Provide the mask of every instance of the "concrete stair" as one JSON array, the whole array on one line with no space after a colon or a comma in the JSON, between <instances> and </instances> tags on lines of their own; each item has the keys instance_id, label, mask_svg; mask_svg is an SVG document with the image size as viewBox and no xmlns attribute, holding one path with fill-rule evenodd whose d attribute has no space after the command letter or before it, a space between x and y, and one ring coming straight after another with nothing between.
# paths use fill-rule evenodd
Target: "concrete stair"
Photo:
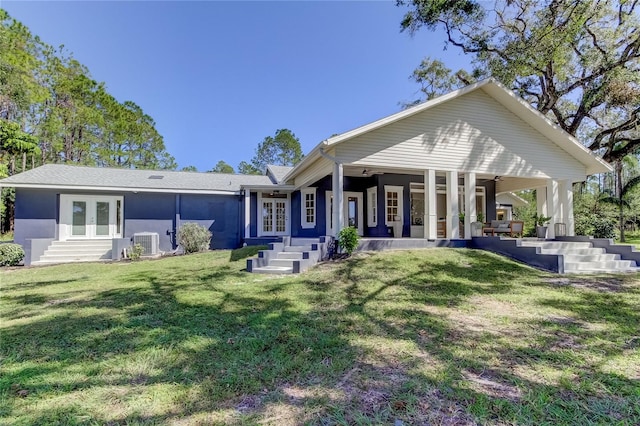
<instances>
[{"instance_id":1,"label":"concrete stair","mask_svg":"<svg viewBox=\"0 0 640 426\"><path fill-rule=\"evenodd\" d=\"M607 253L606 249L593 247L592 242L549 241L521 240L519 244L520 247L535 247L538 254L545 255L562 255L564 266L564 273L607 273L630 272L638 272L640 270L634 260L623 260L619 254L611 253Z\"/></svg>"},{"instance_id":2,"label":"concrete stair","mask_svg":"<svg viewBox=\"0 0 640 426\"><path fill-rule=\"evenodd\" d=\"M53 241L38 261L31 262L32 265L43 265L65 263L84 262L108 261L112 260L112 243L111 239L101 240L79 240Z\"/></svg>"},{"instance_id":3,"label":"concrete stair","mask_svg":"<svg viewBox=\"0 0 640 426\"><path fill-rule=\"evenodd\" d=\"M247 271L252 273L273 274L288 274L299 273L304 271L315 264L326 256L329 241L329 237L322 237L313 239L307 238L296 238L284 237L282 243L269 243L269 250L263 250L259 252L257 258L247 259Z\"/></svg>"}]
</instances>

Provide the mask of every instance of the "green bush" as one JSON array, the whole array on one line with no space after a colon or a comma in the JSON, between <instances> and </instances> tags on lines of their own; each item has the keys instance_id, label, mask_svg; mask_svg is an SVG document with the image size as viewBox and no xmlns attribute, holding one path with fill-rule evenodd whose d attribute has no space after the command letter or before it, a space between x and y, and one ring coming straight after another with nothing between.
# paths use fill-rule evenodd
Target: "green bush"
<instances>
[{"instance_id":1,"label":"green bush","mask_svg":"<svg viewBox=\"0 0 640 426\"><path fill-rule=\"evenodd\" d=\"M129 250L128 257L133 261L139 260L144 251L144 246L138 243L138 244L133 245Z\"/></svg>"},{"instance_id":2,"label":"green bush","mask_svg":"<svg viewBox=\"0 0 640 426\"><path fill-rule=\"evenodd\" d=\"M22 247L18 244L8 243L0 244L0 266L15 266L19 264L25 257L25 253Z\"/></svg>"},{"instance_id":3,"label":"green bush","mask_svg":"<svg viewBox=\"0 0 640 426\"><path fill-rule=\"evenodd\" d=\"M185 223L179 228L177 235L177 240L187 254L204 251L208 250L212 236L211 232L206 228L196 223Z\"/></svg>"},{"instance_id":4,"label":"green bush","mask_svg":"<svg viewBox=\"0 0 640 426\"><path fill-rule=\"evenodd\" d=\"M356 228L352 227L348 227L341 230L338 235L338 244L339 248L343 250L347 255L351 255L357 247L359 239L359 236Z\"/></svg>"},{"instance_id":5,"label":"green bush","mask_svg":"<svg viewBox=\"0 0 640 426\"><path fill-rule=\"evenodd\" d=\"M616 238L616 227L615 220L610 218L600 216L592 213L575 215L575 234L578 235L592 236L595 238Z\"/></svg>"}]
</instances>

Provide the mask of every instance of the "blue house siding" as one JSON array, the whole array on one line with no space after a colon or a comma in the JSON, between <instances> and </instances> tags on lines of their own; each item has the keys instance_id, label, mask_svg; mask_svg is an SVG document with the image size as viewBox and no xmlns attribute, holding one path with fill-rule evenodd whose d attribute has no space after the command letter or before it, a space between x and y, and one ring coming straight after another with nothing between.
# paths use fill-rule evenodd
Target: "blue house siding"
<instances>
[{"instance_id":1,"label":"blue house siding","mask_svg":"<svg viewBox=\"0 0 640 426\"><path fill-rule=\"evenodd\" d=\"M136 194L131 193L124 196L123 210L124 218L124 238L132 238L135 233L144 232L152 232L159 233L160 251L170 251L175 248L173 232L175 228L176 214L175 194L138 193Z\"/></svg>"},{"instance_id":2,"label":"blue house siding","mask_svg":"<svg viewBox=\"0 0 640 426\"><path fill-rule=\"evenodd\" d=\"M59 198L55 191L36 189L16 188L16 195L15 204L14 239L15 243L25 245L27 239L38 238L57 238L57 227L59 211Z\"/></svg>"},{"instance_id":3,"label":"blue house siding","mask_svg":"<svg viewBox=\"0 0 640 426\"><path fill-rule=\"evenodd\" d=\"M237 248L240 244L240 230L243 226L241 219L241 197L233 195L183 195L181 197L181 202L180 219L182 223L189 222L196 222L206 227L212 232L213 236L211 244L211 248L217 249L228 248Z\"/></svg>"},{"instance_id":4,"label":"blue house siding","mask_svg":"<svg viewBox=\"0 0 640 426\"><path fill-rule=\"evenodd\" d=\"M356 177L344 177L344 191L363 193L363 229L365 237L391 237L390 227L385 225L385 185L400 186L404 187L403 194L403 237L410 237L410 183L424 183L424 175L382 174L364 178ZM293 193L291 199L291 233L293 237L312 237L326 235L326 191L332 191L332 181L331 176L327 176L309 186L315 187L317 191L316 224L315 228L305 229L301 228L301 198L299 190ZM495 201L495 182L491 180L477 180L476 185L485 187L486 195L485 201L486 205L487 220L494 219L496 214ZM374 227L368 226L367 215L368 198L367 189L372 187L377 187L377 208L379 213L378 224ZM445 184L445 177L437 177L437 184ZM464 180L460 176L458 185L464 185Z\"/></svg>"}]
</instances>

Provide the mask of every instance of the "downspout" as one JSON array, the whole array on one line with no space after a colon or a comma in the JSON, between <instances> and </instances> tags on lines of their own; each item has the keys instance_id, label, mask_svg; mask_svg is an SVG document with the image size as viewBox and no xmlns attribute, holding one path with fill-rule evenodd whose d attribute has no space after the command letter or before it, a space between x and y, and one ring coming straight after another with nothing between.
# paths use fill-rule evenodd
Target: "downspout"
<instances>
[{"instance_id":1,"label":"downspout","mask_svg":"<svg viewBox=\"0 0 640 426\"><path fill-rule=\"evenodd\" d=\"M337 237L340 231L344 226L344 214L343 191L343 163L336 158L326 153L323 148L319 148L319 152L322 157L326 158L334 163L334 169L332 177L333 207L333 219L334 237ZM329 200L324 201L329 203Z\"/></svg>"}]
</instances>

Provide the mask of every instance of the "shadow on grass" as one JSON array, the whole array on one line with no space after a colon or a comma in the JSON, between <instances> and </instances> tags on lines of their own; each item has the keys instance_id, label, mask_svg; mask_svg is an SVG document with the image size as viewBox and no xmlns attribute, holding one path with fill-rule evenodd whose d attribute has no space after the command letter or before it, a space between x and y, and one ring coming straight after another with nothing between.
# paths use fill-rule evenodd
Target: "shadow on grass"
<instances>
[{"instance_id":1,"label":"shadow on grass","mask_svg":"<svg viewBox=\"0 0 640 426\"><path fill-rule=\"evenodd\" d=\"M462 249L449 256L431 258L427 251L407 252L401 256L363 255L342 262L322 266L300 277L265 281L257 285L245 283L248 275L227 264L195 272L146 270L122 275L122 287L99 292L85 300L55 305L61 310L54 320L36 320L5 327L0 355L5 363L15 365L0 377L0 396L15 402L15 383L35 402L68 392L68 403L20 414L20 422L35 424L73 423L88 416L96 424L111 421L80 405L80 396L93 389L119 387L135 395L160 384L190 389L169 396L171 409L156 415L132 410L115 419L116 423L169 424L192 416L195 423L386 424L402 419L406 424L545 423L606 423L606 417L619 421L639 419L637 381L604 371L590 358L600 349L595 345L592 353L562 346L563 332L574 339L608 339L604 332L586 330L579 324L559 324L551 318L524 319L526 337L507 343L505 335L462 326L448 315L472 312L474 296L502 297L536 281L542 274L500 257ZM536 299L543 306L573 311L578 322L610 322L620 327L620 340L627 326L640 320L630 301L617 306L622 299L595 298L589 307L590 293L569 303L544 296ZM559 371L571 366L567 381L552 385L522 373L522 369L554 369ZM41 304L41 299L18 298L12 303ZM609 308L611 318L598 317L598 309ZM10 405L1 415L9 417L16 409ZM24 359L43 366L20 366ZM231 417L215 417L225 409Z\"/></svg>"}]
</instances>

